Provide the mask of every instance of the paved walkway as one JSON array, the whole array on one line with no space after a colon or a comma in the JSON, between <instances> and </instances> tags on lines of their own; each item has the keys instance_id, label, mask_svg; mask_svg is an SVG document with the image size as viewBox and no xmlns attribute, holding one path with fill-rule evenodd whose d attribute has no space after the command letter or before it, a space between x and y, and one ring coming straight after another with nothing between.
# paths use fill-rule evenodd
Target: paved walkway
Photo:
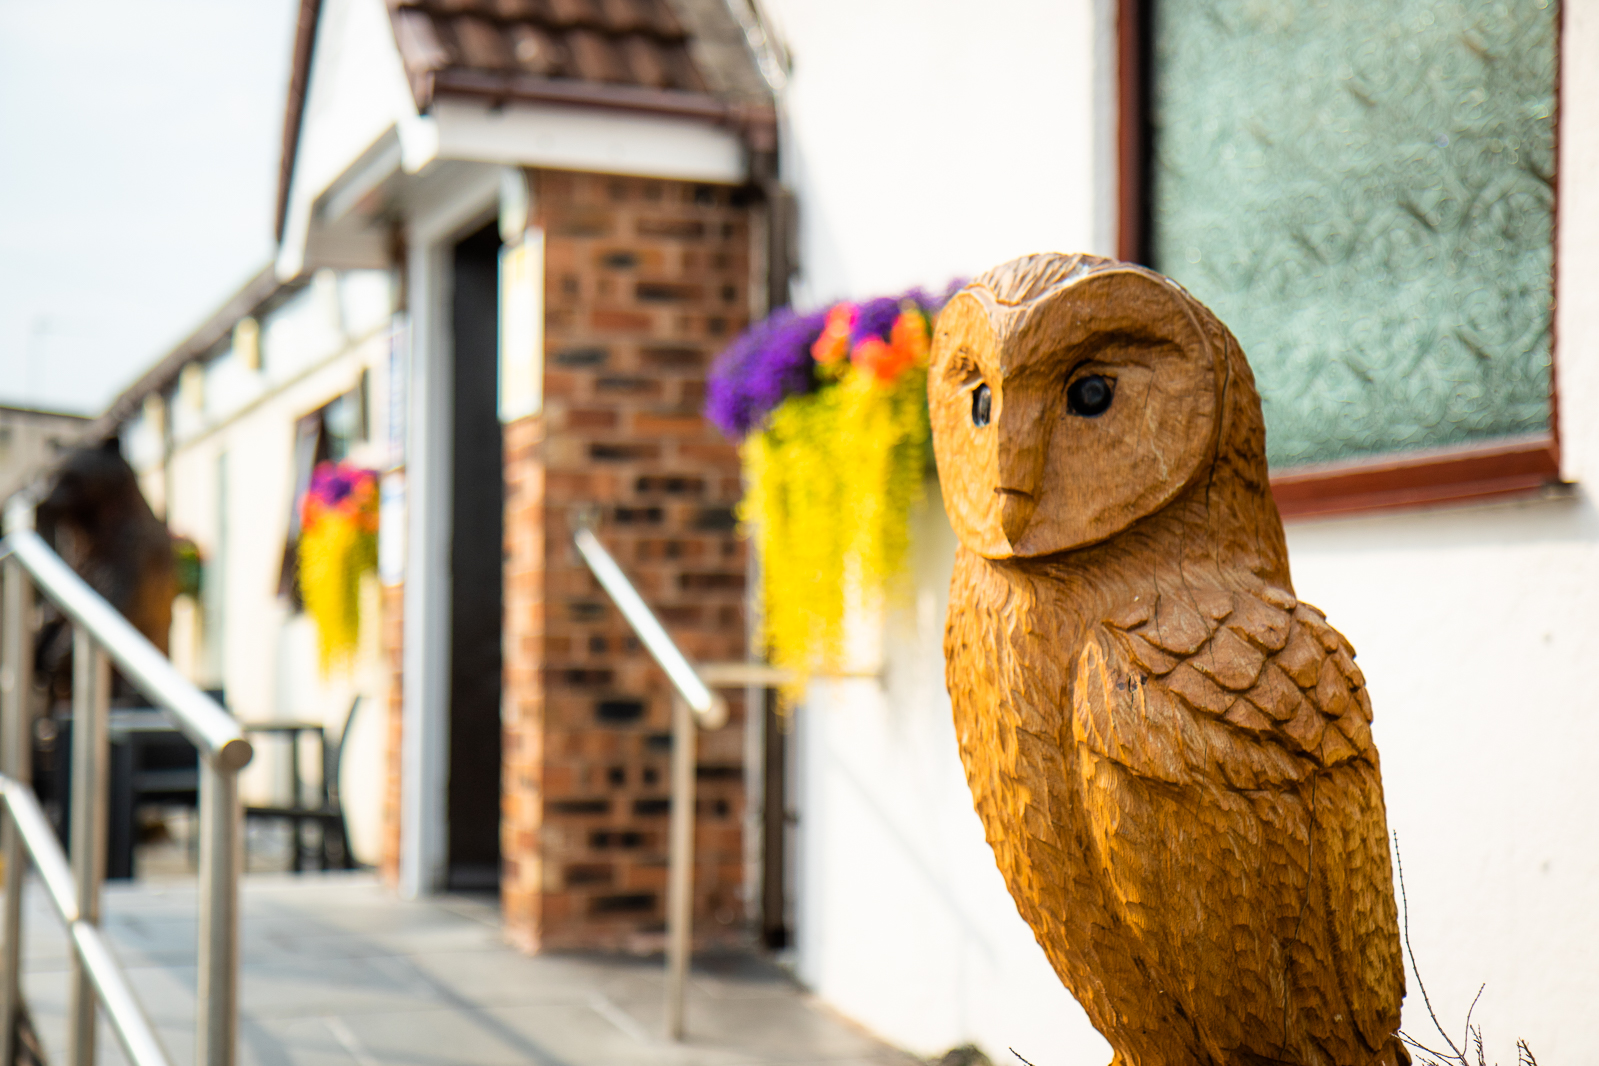
<instances>
[{"instance_id":1,"label":"paved walkway","mask_svg":"<svg viewBox=\"0 0 1599 1066\"><path fill-rule=\"evenodd\" d=\"M242 1066L695 1066L918 1066L918 1061L861 1031L809 997L778 969L750 956L709 959L696 966L688 999L689 1042L676 1046L662 1040L662 979L660 963L597 955L524 956L502 943L493 906L462 898L412 904L397 900L368 875L251 876L243 889ZM175 1064L192 1063L196 927L193 883L154 882L107 888L104 927ZM27 998L53 1064L63 1063L66 940L41 891L35 885L26 903L25 946ZM100 1063L125 1063L114 1037L102 1021Z\"/></svg>"}]
</instances>

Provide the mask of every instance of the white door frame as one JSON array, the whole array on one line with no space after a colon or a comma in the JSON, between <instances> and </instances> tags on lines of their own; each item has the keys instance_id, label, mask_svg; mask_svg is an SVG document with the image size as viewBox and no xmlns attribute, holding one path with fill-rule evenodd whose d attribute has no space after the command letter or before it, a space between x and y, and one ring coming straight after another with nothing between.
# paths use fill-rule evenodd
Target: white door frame
<instances>
[{"instance_id":1,"label":"white door frame","mask_svg":"<svg viewBox=\"0 0 1599 1066\"><path fill-rule=\"evenodd\" d=\"M410 900L445 890L448 847L447 803L449 736L451 480L453 418L452 249L460 238L497 215L500 177L498 166L450 163L438 184L420 183L428 193L410 209L407 228L407 273L411 322L406 445L407 525L403 652L399 892Z\"/></svg>"}]
</instances>

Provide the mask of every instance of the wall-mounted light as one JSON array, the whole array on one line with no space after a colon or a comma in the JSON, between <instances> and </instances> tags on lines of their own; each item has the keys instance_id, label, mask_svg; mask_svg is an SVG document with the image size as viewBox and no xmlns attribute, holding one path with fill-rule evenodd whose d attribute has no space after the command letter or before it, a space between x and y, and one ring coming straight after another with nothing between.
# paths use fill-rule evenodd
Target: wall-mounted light
<instances>
[{"instance_id":1,"label":"wall-mounted light","mask_svg":"<svg viewBox=\"0 0 1599 1066\"><path fill-rule=\"evenodd\" d=\"M262 365L260 339L260 329L258 321L252 317L245 317L234 326L232 347L235 357L246 370L259 371Z\"/></svg>"},{"instance_id":2,"label":"wall-mounted light","mask_svg":"<svg viewBox=\"0 0 1599 1066\"><path fill-rule=\"evenodd\" d=\"M204 413L204 400L205 368L199 362L191 362L183 367L179 377L178 397L182 406L195 413Z\"/></svg>"}]
</instances>

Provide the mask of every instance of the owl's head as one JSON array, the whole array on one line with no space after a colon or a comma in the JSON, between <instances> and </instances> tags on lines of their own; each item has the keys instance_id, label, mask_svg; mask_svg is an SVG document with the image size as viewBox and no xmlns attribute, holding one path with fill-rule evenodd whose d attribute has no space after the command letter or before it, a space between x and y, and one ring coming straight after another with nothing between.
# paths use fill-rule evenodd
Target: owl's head
<instances>
[{"instance_id":1,"label":"owl's head","mask_svg":"<svg viewBox=\"0 0 1599 1066\"><path fill-rule=\"evenodd\" d=\"M1172 503L1187 489L1224 471L1230 488L1264 500L1276 524L1266 479L1263 423L1251 372L1234 338L1206 308L1175 283L1143 267L1089 256L1049 254L1024 257L987 271L961 290L939 315L928 384L933 442L946 506L959 539L971 552L992 559L1049 555L1102 542Z\"/></svg>"}]
</instances>

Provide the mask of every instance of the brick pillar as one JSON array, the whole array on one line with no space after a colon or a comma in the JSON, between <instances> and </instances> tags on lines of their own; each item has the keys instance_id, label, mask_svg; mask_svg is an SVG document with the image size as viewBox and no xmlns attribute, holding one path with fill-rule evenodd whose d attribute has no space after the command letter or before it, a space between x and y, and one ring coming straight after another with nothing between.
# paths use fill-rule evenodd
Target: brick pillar
<instances>
[{"instance_id":1,"label":"brick pillar","mask_svg":"<svg viewBox=\"0 0 1599 1066\"><path fill-rule=\"evenodd\" d=\"M544 466L542 461L543 417L522 419L505 427L505 507L504 648L502 810L502 911L508 936L523 950L538 950L542 915L543 869L540 859L540 831L542 824L544 688L542 682L544 615Z\"/></svg>"},{"instance_id":2,"label":"brick pillar","mask_svg":"<svg viewBox=\"0 0 1599 1066\"><path fill-rule=\"evenodd\" d=\"M750 271L749 217L733 189L687 183L537 171L534 203L546 236L546 410L507 429L505 759L503 904L509 935L524 948L659 949L664 928L670 745L670 688L570 545L570 514L577 507L598 505L601 537L692 661L739 660L744 654L745 544L735 536L733 512L741 488L737 451L699 416L709 360L745 325ZM743 713L736 700L728 727L699 739L695 931L700 944L744 939L742 891Z\"/></svg>"},{"instance_id":3,"label":"brick pillar","mask_svg":"<svg viewBox=\"0 0 1599 1066\"><path fill-rule=\"evenodd\" d=\"M385 761L386 769L382 811L382 849L379 862L382 877L391 886L398 885L401 841L401 741L403 714L403 584L382 587L380 627L383 659L388 676L388 690L383 712L386 742Z\"/></svg>"}]
</instances>

